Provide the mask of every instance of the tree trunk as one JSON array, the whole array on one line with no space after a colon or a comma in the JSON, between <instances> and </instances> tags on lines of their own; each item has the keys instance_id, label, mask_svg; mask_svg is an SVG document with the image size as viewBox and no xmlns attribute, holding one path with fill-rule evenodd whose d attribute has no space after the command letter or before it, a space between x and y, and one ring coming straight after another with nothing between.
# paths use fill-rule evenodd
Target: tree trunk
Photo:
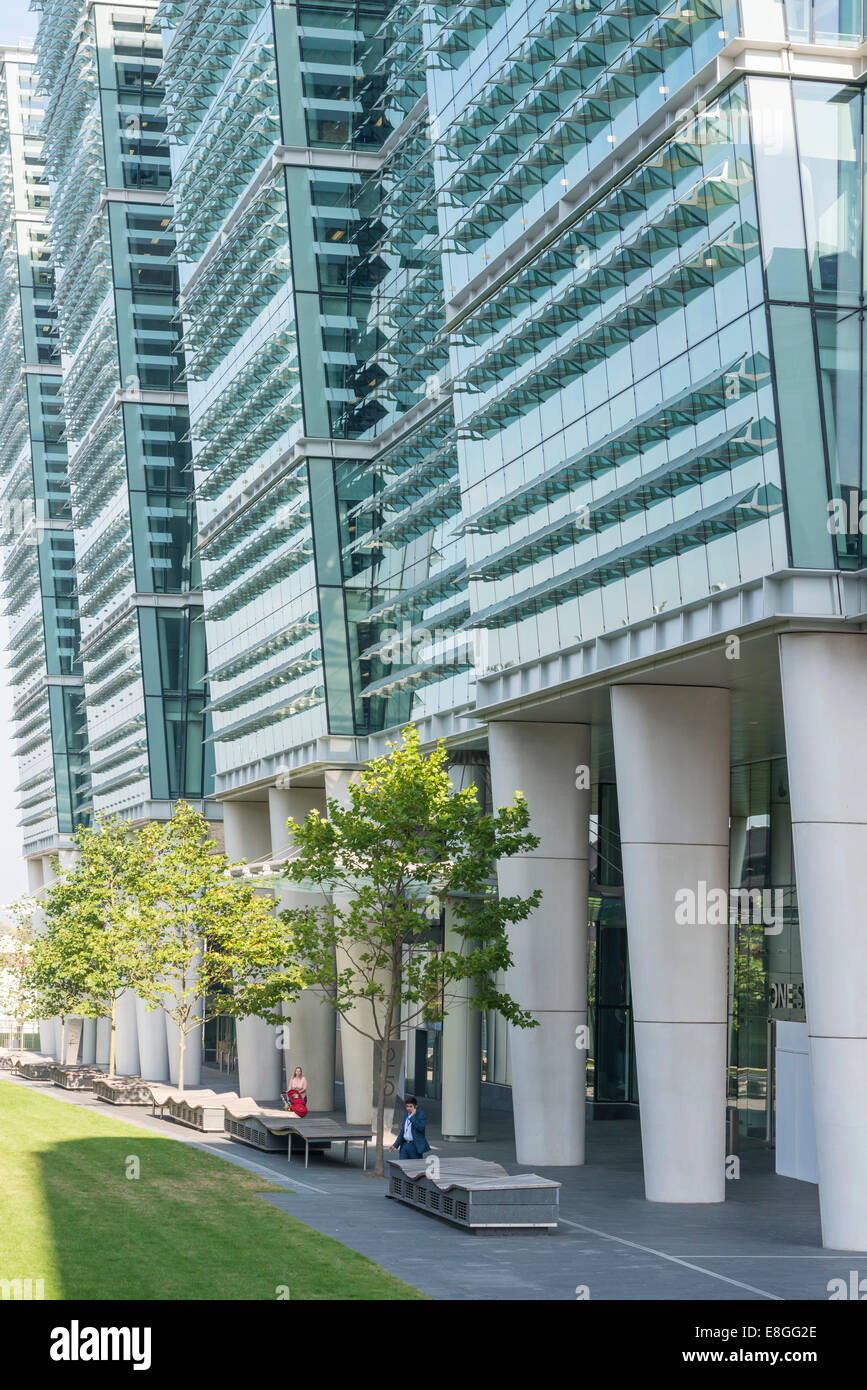
<instances>
[{"instance_id":1,"label":"tree trunk","mask_svg":"<svg viewBox=\"0 0 867 1390\"><path fill-rule=\"evenodd\" d=\"M66 1019L62 1015L61 1020L60 1047L59 1050L60 1053L59 1060L60 1065L63 1065L65 1061L66 1043L65 1037L66 1031Z\"/></svg>"},{"instance_id":2,"label":"tree trunk","mask_svg":"<svg viewBox=\"0 0 867 1390\"><path fill-rule=\"evenodd\" d=\"M109 1077L114 1077L116 1073L116 997L113 996L111 1001L110 1020L111 1022L110 1031Z\"/></svg>"},{"instance_id":3,"label":"tree trunk","mask_svg":"<svg viewBox=\"0 0 867 1390\"><path fill-rule=\"evenodd\" d=\"M376 1112L376 1152L374 1177L385 1177L384 1160L384 1131L385 1097L388 1072L388 1057L392 1034L395 1006L395 997L399 976L393 967L388 999L388 1007L379 1070Z\"/></svg>"},{"instance_id":4,"label":"tree trunk","mask_svg":"<svg viewBox=\"0 0 867 1390\"><path fill-rule=\"evenodd\" d=\"M186 1034L182 1026L179 1030L179 1037L178 1041L179 1049L178 1076L178 1088L179 1092L184 1092L184 1069L186 1038Z\"/></svg>"}]
</instances>

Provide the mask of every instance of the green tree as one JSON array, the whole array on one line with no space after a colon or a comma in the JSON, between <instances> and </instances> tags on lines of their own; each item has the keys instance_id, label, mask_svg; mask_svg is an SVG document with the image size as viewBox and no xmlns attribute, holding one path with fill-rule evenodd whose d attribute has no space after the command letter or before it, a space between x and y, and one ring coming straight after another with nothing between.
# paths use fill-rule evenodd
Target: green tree
<instances>
[{"instance_id":1,"label":"green tree","mask_svg":"<svg viewBox=\"0 0 867 1390\"><path fill-rule=\"evenodd\" d=\"M216 1014L240 1016L258 1012L264 1001L294 997L301 989L301 972L291 959L285 961L285 928L274 916L272 898L261 894L248 880L231 876L229 861L209 835L207 820L186 803L179 802L170 821L149 823L138 834L139 849L148 870L141 897L142 911L147 920L152 967L159 982L159 1003L177 1028L179 1048L178 1088L183 1091L185 1055L188 1036Z\"/></svg>"},{"instance_id":2,"label":"green tree","mask_svg":"<svg viewBox=\"0 0 867 1390\"><path fill-rule=\"evenodd\" d=\"M446 986L456 980L474 983L473 1008L495 1009L519 1028L536 1026L536 1020L496 984L497 976L511 964L507 928L526 919L542 897L539 889L527 898L499 896L494 885L497 860L525 853L539 843L529 829L529 810L521 793L491 815L481 814L474 786L456 792L447 773L447 751L441 742L428 757L421 752L417 730L409 727L387 755L370 762L349 787L347 806L328 800L328 820L313 812L302 823L288 822L295 850L283 873L292 883L332 897L327 905L289 908L281 914L287 930L285 954L299 964L306 984L319 986L343 1022L380 1046L375 1079L376 1175L384 1175L383 1145L389 1045L398 1038L403 1008L411 1019L429 1011L432 1000L447 1002ZM444 901L448 899L462 943L459 951L432 948L433 927Z\"/></svg>"},{"instance_id":3,"label":"green tree","mask_svg":"<svg viewBox=\"0 0 867 1390\"><path fill-rule=\"evenodd\" d=\"M116 1074L116 1026L118 1001L129 990L135 991L146 1003L157 1004L158 991L151 939L142 909L142 895L149 878L149 867L142 854L139 840L127 823L115 817L98 816L95 827L79 826L74 837L77 854L72 866L60 870L41 900L45 921L45 939L51 941L69 981L77 985L77 1013L87 1017L110 1017L109 1075Z\"/></svg>"},{"instance_id":4,"label":"green tree","mask_svg":"<svg viewBox=\"0 0 867 1390\"><path fill-rule=\"evenodd\" d=\"M35 935L26 956L21 963L21 994L26 1003L28 1016L33 1019L59 1017L61 1025L59 1062L65 1061L67 1019L74 1015L89 1015L91 1004L87 983L88 960L77 932L59 920L49 920L42 931Z\"/></svg>"},{"instance_id":5,"label":"green tree","mask_svg":"<svg viewBox=\"0 0 867 1390\"><path fill-rule=\"evenodd\" d=\"M36 906L33 898L25 898L11 905L9 910L10 922L0 926L0 1014L9 1016L19 1027L19 1047L24 1048L24 1023L35 1018L35 1001L27 983L27 967L34 940L33 920Z\"/></svg>"}]
</instances>

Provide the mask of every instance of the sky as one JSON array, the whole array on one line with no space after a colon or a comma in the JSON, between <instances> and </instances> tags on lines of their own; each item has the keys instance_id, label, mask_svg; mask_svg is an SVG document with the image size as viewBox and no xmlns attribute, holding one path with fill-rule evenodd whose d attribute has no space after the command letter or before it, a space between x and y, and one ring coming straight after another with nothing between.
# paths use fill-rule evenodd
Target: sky
<instances>
[{"instance_id":1,"label":"sky","mask_svg":"<svg viewBox=\"0 0 867 1390\"><path fill-rule=\"evenodd\" d=\"M20 39L27 37L32 38L35 34L38 21L38 15L29 11L29 0L0 0L0 44L17 44Z\"/></svg>"},{"instance_id":2,"label":"sky","mask_svg":"<svg viewBox=\"0 0 867 1390\"><path fill-rule=\"evenodd\" d=\"M6 654L4 649L0 654L0 907L11 902L26 890L26 874L21 855L21 830L17 823L20 814L16 809L16 795L17 769L12 755L11 698L6 662ZM29 0L0 0L0 44L17 44L20 39L35 35L38 16L29 12ZM7 638L5 619L0 619L0 643L5 650Z\"/></svg>"}]
</instances>

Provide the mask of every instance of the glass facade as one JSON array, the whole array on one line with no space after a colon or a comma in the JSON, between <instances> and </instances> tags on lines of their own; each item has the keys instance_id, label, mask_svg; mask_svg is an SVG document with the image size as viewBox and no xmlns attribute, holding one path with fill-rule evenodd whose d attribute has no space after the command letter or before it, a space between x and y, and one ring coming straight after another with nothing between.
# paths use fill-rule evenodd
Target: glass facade
<instances>
[{"instance_id":1,"label":"glass facade","mask_svg":"<svg viewBox=\"0 0 867 1390\"><path fill-rule=\"evenodd\" d=\"M709 102L660 114L755 17L749 5L626 5L350 6L163 4L167 54L161 77L173 154L181 302L210 654L211 704L219 779L327 733L363 735L472 705L478 672L507 669L791 566L858 566L860 535L831 536L826 514L837 495L860 502L860 421L851 384L861 370L860 93L835 83L743 76ZM843 13L821 19L845 39L852 25ZM817 18L788 12L792 35Z\"/></svg>"},{"instance_id":2,"label":"glass facade","mask_svg":"<svg viewBox=\"0 0 867 1390\"><path fill-rule=\"evenodd\" d=\"M769 8L756 0L490 0L486 4L321 0L164 0L153 6L41 0L35 81L46 96L41 118L28 59L28 100L8 97L16 207L32 209L2 278L21 315L0 348L33 368L1 427L6 498L32 497L46 514L37 545L9 551L14 664L27 691L19 727L28 815L72 822L90 810L250 789L263 800L284 766L322 768L321 741L344 738L363 751L409 720L464 742L482 677L542 670L636 626L679 615L686 645L691 610L790 570L837 574L863 568L864 98L846 54L865 41L861 8L797 0ZM616 789L609 768L594 790L596 860L590 902L591 1095L600 1103L637 1099ZM730 937L731 1095L746 1134L766 1131L773 1047L767 1019L804 1017L797 935L736 918ZM781 906L786 927L797 927L786 770L778 749L733 771L731 889ZM495 1084L509 1080L508 1037L493 1015L484 1022L484 1077ZM749 58L750 39L766 53L795 51L790 69ZM821 72L797 65L803 44L828 47ZM420 1065L434 1080L438 1042L432 1035Z\"/></svg>"},{"instance_id":3,"label":"glass facade","mask_svg":"<svg viewBox=\"0 0 867 1390\"><path fill-rule=\"evenodd\" d=\"M153 814L179 796L200 800L209 794L214 766L207 739L205 631L201 620L201 579L194 551L195 514L184 356L177 324L178 276L171 220L171 167L160 78L162 43L151 6L84 4L74 0L41 0L35 73L46 102L43 129L45 170L52 189L50 266L56 280L54 307L57 316L75 563L74 588L82 626L75 653L85 681L76 706L89 751L93 808L139 816Z\"/></svg>"},{"instance_id":4,"label":"glass facade","mask_svg":"<svg viewBox=\"0 0 867 1390\"><path fill-rule=\"evenodd\" d=\"M92 803L86 723L82 710L83 682L79 650L80 632L60 358L54 270L47 222L49 191L43 158L43 103L34 74L33 54L21 49L5 49L0 56L0 215L4 229L0 281L3 320L0 335L0 478L5 611L9 633L9 664L13 689L13 739L19 766L19 822L25 847L50 845L90 818Z\"/></svg>"}]
</instances>

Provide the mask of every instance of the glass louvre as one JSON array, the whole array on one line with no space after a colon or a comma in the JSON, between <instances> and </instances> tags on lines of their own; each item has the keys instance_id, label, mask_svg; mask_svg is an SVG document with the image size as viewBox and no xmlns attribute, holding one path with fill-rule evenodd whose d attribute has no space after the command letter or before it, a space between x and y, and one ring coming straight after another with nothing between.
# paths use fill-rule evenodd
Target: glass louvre
<instances>
[{"instance_id":1,"label":"glass louvre","mask_svg":"<svg viewBox=\"0 0 867 1390\"><path fill-rule=\"evenodd\" d=\"M115 810L150 796L204 795L208 772L202 758L204 652L189 667L189 687L177 688L153 646L145 656L136 618L137 594L182 598L165 621L189 628L191 615L182 599L199 583L192 539L195 524L188 421L181 389L185 364L176 323L178 279L170 209L163 200L171 183L167 123L161 86L162 42L151 13L95 6L84 12L74 0L44 0L37 42L37 69L45 89L45 168L52 185L51 262L62 270L55 303L63 351L66 439L70 454L67 512L75 528L79 556L74 590L83 620L85 699L77 704L90 747L102 750L93 790L96 808ZM63 629L61 653L78 647L78 637ZM200 628L187 646L198 649L204 639ZM177 726L188 718L193 742ZM82 791L79 771L71 781Z\"/></svg>"},{"instance_id":2,"label":"glass louvre","mask_svg":"<svg viewBox=\"0 0 867 1390\"><path fill-rule=\"evenodd\" d=\"M0 486L2 490L5 610L9 625L9 668L14 691L12 719L16 755L20 758L21 824L26 845L69 832L89 817L90 783L82 719L76 708L80 699L79 614L75 596L75 565L61 387L55 278L46 225L49 193L42 139L42 107L33 97L33 62L10 51L4 54L0 84L0 211L8 231L0 263Z\"/></svg>"}]
</instances>

